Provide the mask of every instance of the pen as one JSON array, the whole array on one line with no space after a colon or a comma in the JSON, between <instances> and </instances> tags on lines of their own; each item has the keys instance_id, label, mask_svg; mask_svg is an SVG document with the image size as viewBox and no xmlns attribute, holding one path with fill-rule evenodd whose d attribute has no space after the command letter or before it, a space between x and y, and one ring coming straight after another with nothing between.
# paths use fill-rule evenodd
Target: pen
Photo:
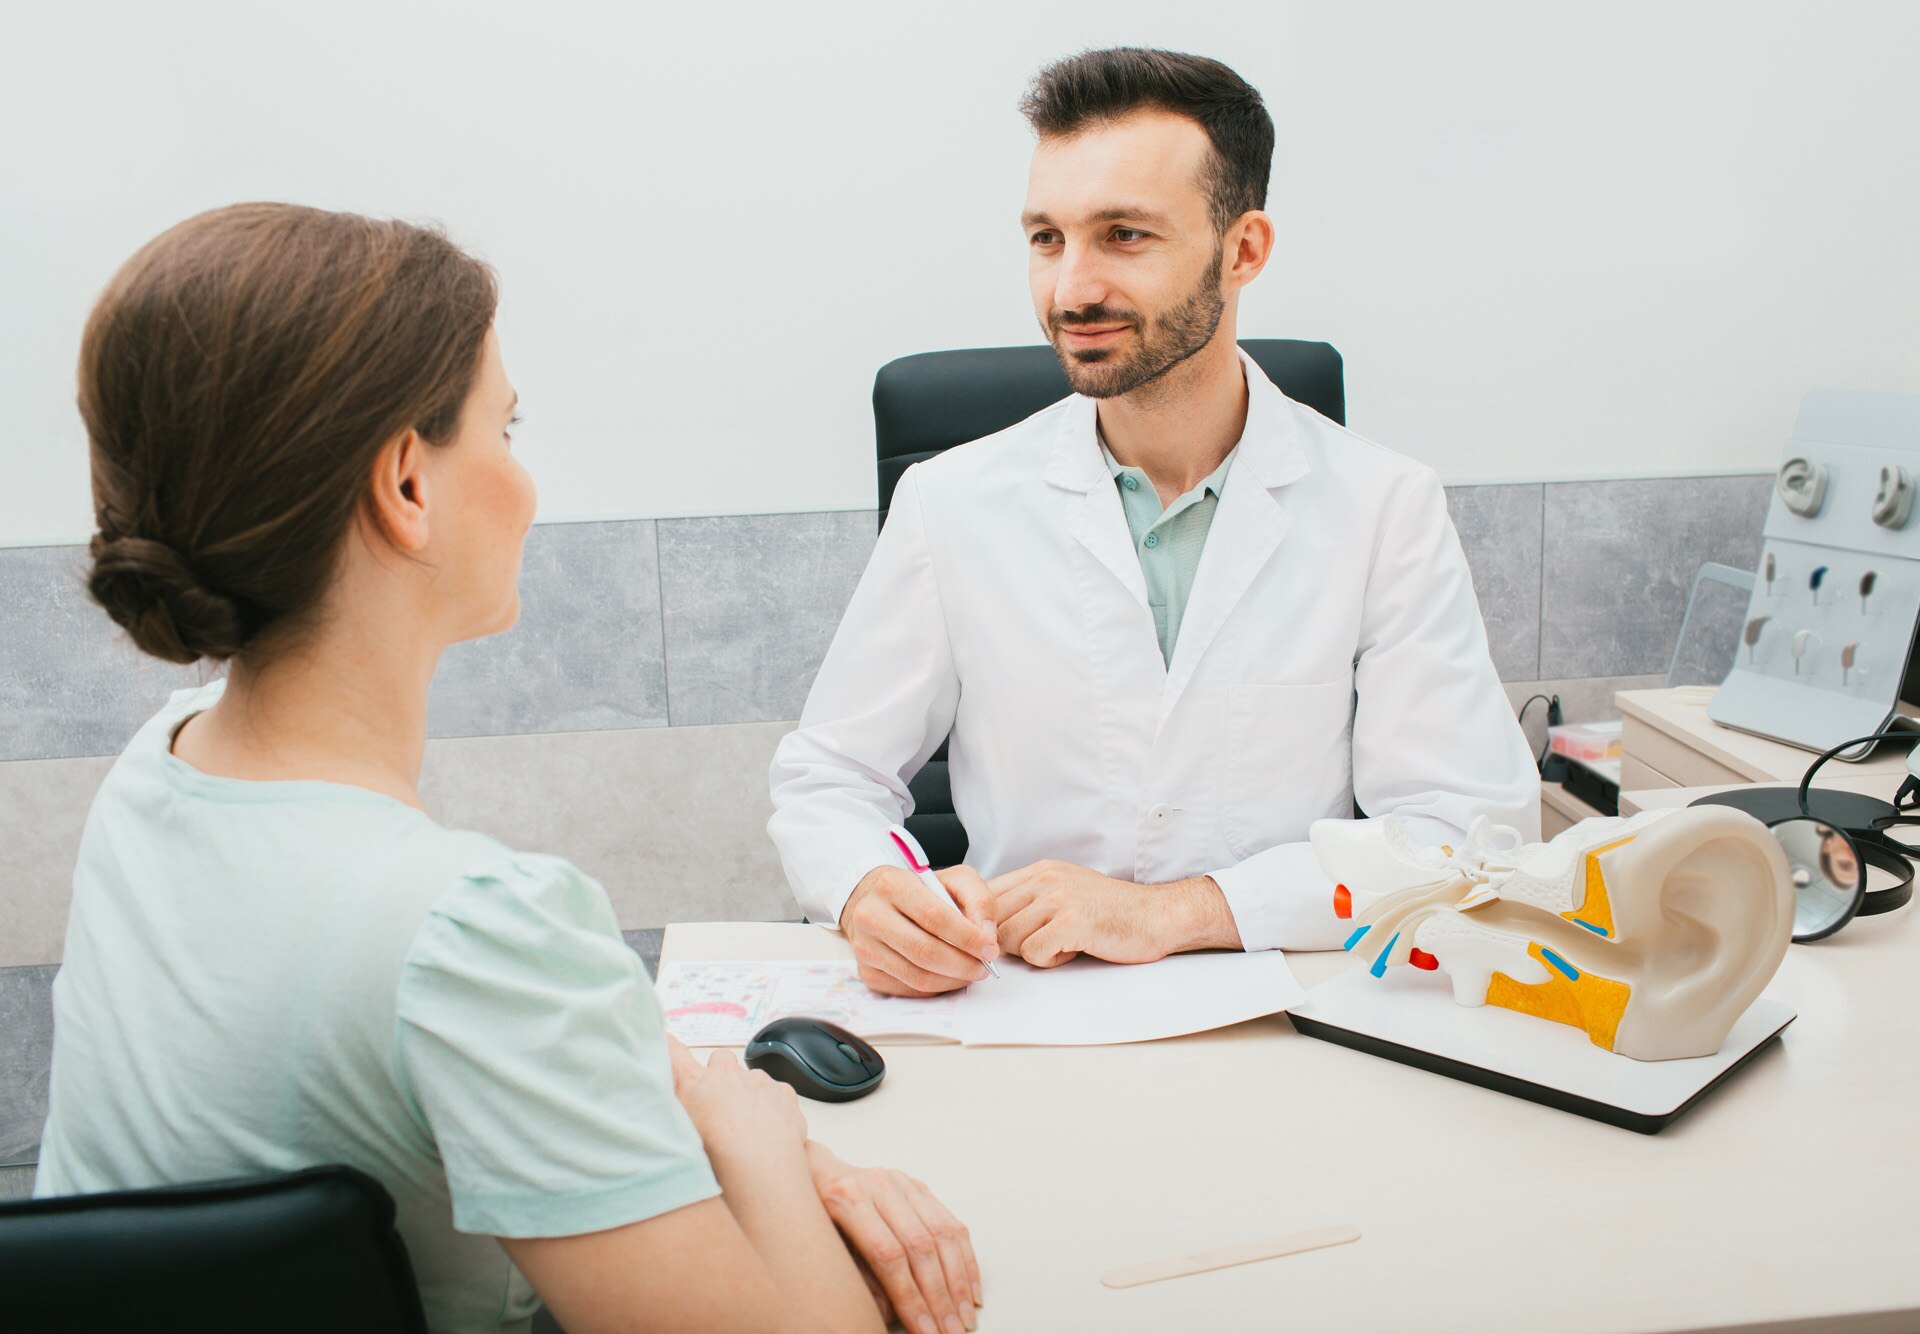
<instances>
[{"instance_id":1,"label":"pen","mask_svg":"<svg viewBox=\"0 0 1920 1334\"><path fill-rule=\"evenodd\" d=\"M924 885L947 901L951 901L951 897L942 882L934 875L924 851L908 830L900 825L892 825L889 830L889 835L906 862L907 866ZM997 978L1001 975L990 961L983 961L990 974Z\"/></svg>"}]
</instances>

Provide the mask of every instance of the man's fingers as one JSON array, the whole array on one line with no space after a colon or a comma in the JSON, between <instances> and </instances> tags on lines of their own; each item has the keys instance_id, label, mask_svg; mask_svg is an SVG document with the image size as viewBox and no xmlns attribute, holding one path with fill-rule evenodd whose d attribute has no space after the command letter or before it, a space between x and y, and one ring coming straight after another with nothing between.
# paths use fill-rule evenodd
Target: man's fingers
<instances>
[{"instance_id":1,"label":"man's fingers","mask_svg":"<svg viewBox=\"0 0 1920 1334\"><path fill-rule=\"evenodd\" d=\"M1033 875L1039 868L1039 862L994 876L986 882L989 889L997 898L1016 888Z\"/></svg>"},{"instance_id":2,"label":"man's fingers","mask_svg":"<svg viewBox=\"0 0 1920 1334\"><path fill-rule=\"evenodd\" d=\"M899 913L920 927L926 933L961 953L970 954L982 944L983 932L977 923L968 919L949 896L932 894L926 886L915 883L896 894L889 894L889 900Z\"/></svg>"},{"instance_id":3,"label":"man's fingers","mask_svg":"<svg viewBox=\"0 0 1920 1334\"><path fill-rule=\"evenodd\" d=\"M933 1233L941 1251L943 1269L964 1318L968 1313L968 1308L980 1304L980 1274L967 1228L919 1181L906 1177L903 1187L905 1194Z\"/></svg>"},{"instance_id":4,"label":"man's fingers","mask_svg":"<svg viewBox=\"0 0 1920 1334\"><path fill-rule=\"evenodd\" d=\"M1038 967L1046 968L1056 966L1078 952L1065 947L1065 932L1057 917L1046 922L1027 936L1020 950L1021 957L1028 963Z\"/></svg>"},{"instance_id":5,"label":"man's fingers","mask_svg":"<svg viewBox=\"0 0 1920 1334\"><path fill-rule=\"evenodd\" d=\"M870 1200L860 1199L848 1203L837 1212L835 1220L851 1246L863 1258L882 1288L901 1324L916 1334L939 1327L915 1279L905 1244L885 1221Z\"/></svg>"},{"instance_id":6,"label":"man's fingers","mask_svg":"<svg viewBox=\"0 0 1920 1334\"><path fill-rule=\"evenodd\" d=\"M921 1298L936 1321L943 1328L948 1317L960 1318L963 1307L955 1298L956 1289L946 1276L941 1245L932 1230L903 1192L895 1187L876 1192L873 1201L882 1219L904 1248L910 1269ZM894 1296L895 1306L899 1307L899 1298ZM972 1305L968 1298L966 1308Z\"/></svg>"},{"instance_id":7,"label":"man's fingers","mask_svg":"<svg viewBox=\"0 0 1920 1334\"><path fill-rule=\"evenodd\" d=\"M946 977L959 986L977 979L984 974L982 960L972 952L958 948L930 933L917 922L903 915L897 915L866 932L855 944L856 956L863 946L874 945L883 946L904 957L925 971ZM930 901L932 896L922 891L922 896ZM966 924L969 931L977 930L970 924Z\"/></svg>"},{"instance_id":8,"label":"man's fingers","mask_svg":"<svg viewBox=\"0 0 1920 1334\"><path fill-rule=\"evenodd\" d=\"M996 899L986 883L972 867L960 865L939 873L939 877L965 916L982 928L982 934L990 941L992 937L990 924L996 918Z\"/></svg>"},{"instance_id":9,"label":"man's fingers","mask_svg":"<svg viewBox=\"0 0 1920 1334\"><path fill-rule=\"evenodd\" d=\"M1019 911L1011 914L998 927L1001 948L1004 952L1024 957L1024 945L1032 934L1051 919L1051 911L1039 905L1032 903Z\"/></svg>"},{"instance_id":10,"label":"man's fingers","mask_svg":"<svg viewBox=\"0 0 1920 1334\"><path fill-rule=\"evenodd\" d=\"M921 967L884 942L870 940L862 946L862 962L891 976L911 990L908 994L931 995L959 989L972 980L950 977ZM978 960L969 960L975 970L984 971Z\"/></svg>"}]
</instances>

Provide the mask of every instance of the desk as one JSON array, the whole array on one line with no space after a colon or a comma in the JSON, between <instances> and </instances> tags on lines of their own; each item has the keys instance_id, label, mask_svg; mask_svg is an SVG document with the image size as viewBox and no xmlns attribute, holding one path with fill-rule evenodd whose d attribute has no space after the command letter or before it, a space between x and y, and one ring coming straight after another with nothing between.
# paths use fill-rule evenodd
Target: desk
<instances>
[{"instance_id":1,"label":"desk","mask_svg":"<svg viewBox=\"0 0 1920 1334\"><path fill-rule=\"evenodd\" d=\"M1659 1137L1642 1136L1299 1036L1278 1016L1195 1037L1119 1047L1067 1049L887 1046L888 1080L867 1100L805 1106L813 1134L852 1162L896 1166L924 1179L970 1227L985 1279L980 1332L1223 1334L1230 1331L1553 1331L1557 1334L1686 1329L1818 1329L1880 1334L1920 1329L1920 1211L1913 1206L1920 1164L1912 1122L1920 1032L1909 967L1896 948L1920 944L1909 910L1855 924L1826 945L1793 947L1773 990L1802 1010L1783 1040ZM1359 1243L1126 1290L1105 1289L1097 1276L1120 1264L1334 1223L1359 1227ZM844 940L818 927L730 922L669 927L662 959L845 958ZM1298 954L1293 964L1307 986L1354 962L1343 954Z\"/></svg>"},{"instance_id":2,"label":"desk","mask_svg":"<svg viewBox=\"0 0 1920 1334\"><path fill-rule=\"evenodd\" d=\"M1635 790L1753 783L1796 784L1817 754L1719 725L1705 715L1710 693L1686 687L1617 692L1615 702L1622 714L1622 788ZM1862 762L1829 761L1816 776L1816 785L1890 797L1906 774L1906 748L1881 746Z\"/></svg>"}]
</instances>

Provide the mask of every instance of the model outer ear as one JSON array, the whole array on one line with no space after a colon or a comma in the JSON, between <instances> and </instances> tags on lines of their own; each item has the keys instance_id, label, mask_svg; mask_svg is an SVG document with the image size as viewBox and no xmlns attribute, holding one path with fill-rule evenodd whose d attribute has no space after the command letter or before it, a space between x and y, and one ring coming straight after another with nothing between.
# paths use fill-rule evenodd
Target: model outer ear
<instances>
[{"instance_id":1,"label":"model outer ear","mask_svg":"<svg viewBox=\"0 0 1920 1334\"><path fill-rule=\"evenodd\" d=\"M1751 816L1729 807L1703 806L1648 827L1630 842L1596 856L1611 897L1619 948L1628 956L1633 992L1620 1021L1613 1050L1644 1061L1710 1055L1775 974L1792 936L1794 897L1786 855L1766 827Z\"/></svg>"},{"instance_id":2,"label":"model outer ear","mask_svg":"<svg viewBox=\"0 0 1920 1334\"><path fill-rule=\"evenodd\" d=\"M1596 1045L1639 1060L1703 1057L1717 1051L1733 1025L1771 979L1791 937L1793 898L1786 857L1764 824L1731 807L1709 806L1677 810L1585 853L1585 897L1578 913L1551 914L1529 904L1503 901L1460 915L1489 932L1519 938L1532 958L1552 965L1544 982L1533 983L1495 970L1486 991L1486 1003L1582 1028ZM1439 918L1417 936L1453 972L1459 948L1440 933L1448 924Z\"/></svg>"}]
</instances>

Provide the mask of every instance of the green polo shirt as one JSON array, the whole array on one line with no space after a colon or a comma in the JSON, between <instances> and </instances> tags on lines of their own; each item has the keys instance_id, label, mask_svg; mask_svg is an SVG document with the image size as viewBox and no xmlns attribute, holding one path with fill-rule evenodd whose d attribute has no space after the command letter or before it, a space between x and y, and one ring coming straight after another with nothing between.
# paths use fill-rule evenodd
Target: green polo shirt
<instances>
[{"instance_id":1,"label":"green polo shirt","mask_svg":"<svg viewBox=\"0 0 1920 1334\"><path fill-rule=\"evenodd\" d=\"M1141 468L1119 466L1102 440L1102 454L1115 481L1145 579L1148 598L1164 660L1169 664L1210 527L1237 445L1212 474L1163 509L1154 486Z\"/></svg>"}]
</instances>

